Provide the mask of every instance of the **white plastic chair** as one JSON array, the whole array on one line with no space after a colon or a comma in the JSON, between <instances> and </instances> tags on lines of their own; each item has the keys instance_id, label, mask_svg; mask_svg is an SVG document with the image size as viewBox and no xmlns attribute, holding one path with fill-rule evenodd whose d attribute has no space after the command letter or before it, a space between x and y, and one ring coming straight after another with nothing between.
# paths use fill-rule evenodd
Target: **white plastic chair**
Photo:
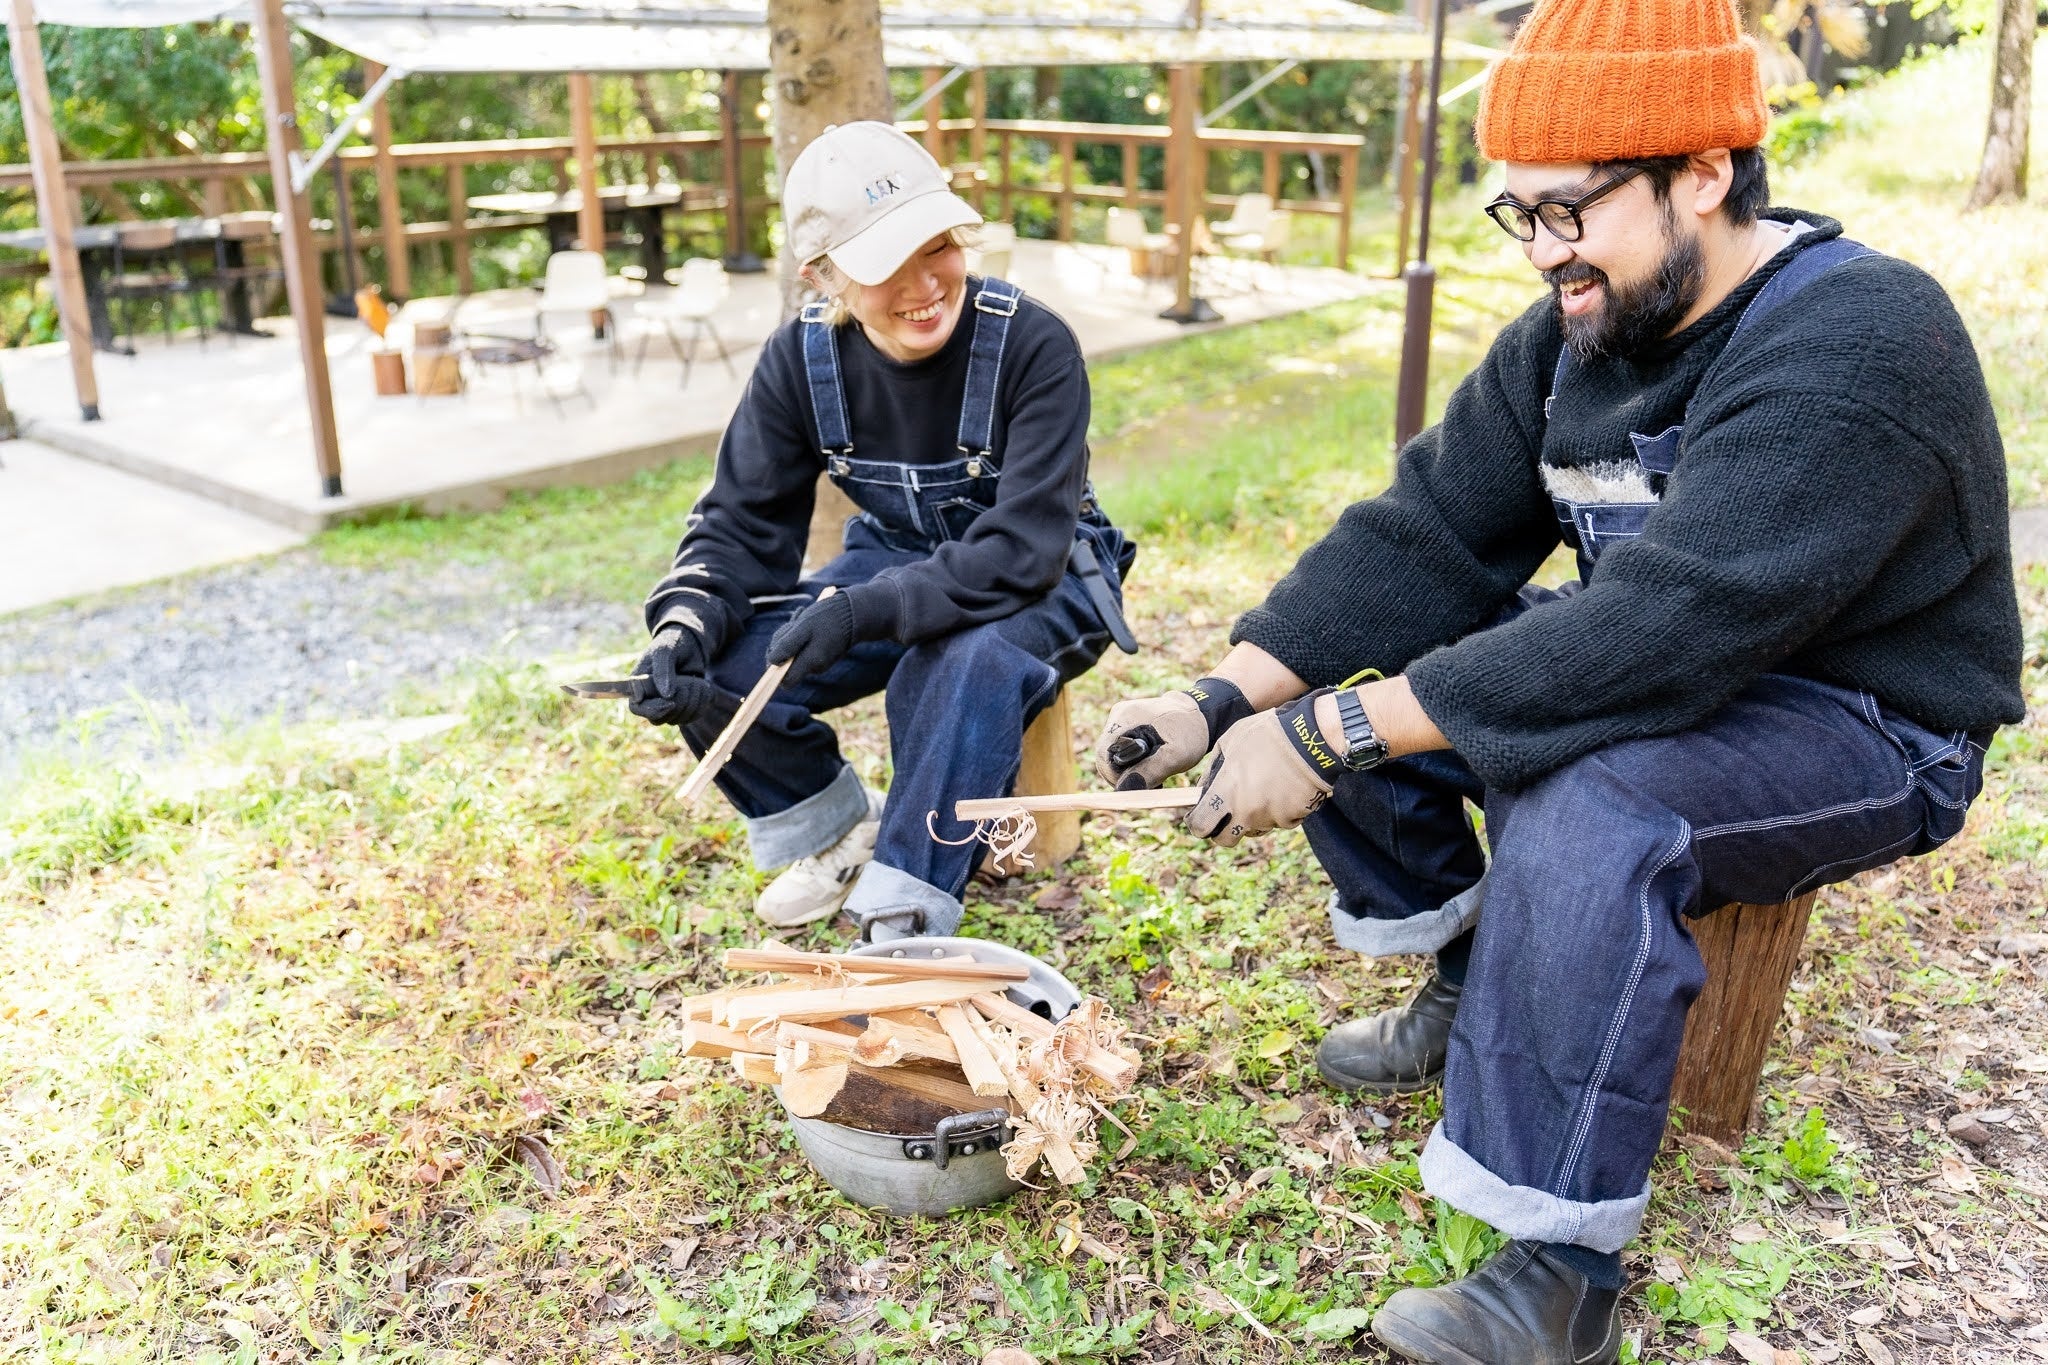
<instances>
[{"instance_id":1,"label":"white plastic chair","mask_svg":"<svg viewBox=\"0 0 2048 1365\"><path fill-rule=\"evenodd\" d=\"M1254 236L1264 232L1268 220L1274 211L1273 198L1263 193L1249 193L1238 197L1234 204L1229 218L1211 225L1213 237L1226 244L1236 238Z\"/></svg>"},{"instance_id":2,"label":"white plastic chair","mask_svg":"<svg viewBox=\"0 0 2048 1365\"><path fill-rule=\"evenodd\" d=\"M1140 211L1112 207L1107 212L1105 234L1108 245L1126 249L1131 255L1132 274L1141 279L1161 280L1171 273L1170 260L1177 240L1169 233L1149 231Z\"/></svg>"},{"instance_id":3,"label":"white plastic chair","mask_svg":"<svg viewBox=\"0 0 2048 1365\"><path fill-rule=\"evenodd\" d=\"M722 263L713 258L692 258L670 276L676 287L665 296L645 298L635 303L635 317L642 321L641 336L633 367L637 377L651 335L658 330L664 335L683 366L682 385L688 386L699 342L707 333L718 348L718 355L730 373L738 377L728 349L711 320L730 294L730 280ZM688 323L693 328L687 348L675 330L679 323Z\"/></svg>"},{"instance_id":4,"label":"white plastic chair","mask_svg":"<svg viewBox=\"0 0 2048 1365\"><path fill-rule=\"evenodd\" d=\"M571 314L587 319L601 315L613 365L618 359L617 320L612 307L612 295L604 258L599 252L569 250L554 253L548 260L540 299L536 305L535 332L538 339L549 340L546 321L550 315Z\"/></svg>"},{"instance_id":5,"label":"white plastic chair","mask_svg":"<svg viewBox=\"0 0 2048 1365\"><path fill-rule=\"evenodd\" d=\"M999 279L1009 279L1017 235L1015 227L1008 223L990 222L981 226L978 231L980 240L977 250L978 261L974 265L975 271L985 277Z\"/></svg>"}]
</instances>

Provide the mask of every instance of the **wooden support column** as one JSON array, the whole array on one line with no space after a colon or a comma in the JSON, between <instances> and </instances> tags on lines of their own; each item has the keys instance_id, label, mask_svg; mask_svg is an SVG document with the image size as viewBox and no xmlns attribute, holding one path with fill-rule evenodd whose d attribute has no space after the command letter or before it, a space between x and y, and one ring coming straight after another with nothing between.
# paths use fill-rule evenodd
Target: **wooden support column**
<instances>
[{"instance_id":1,"label":"wooden support column","mask_svg":"<svg viewBox=\"0 0 2048 1365\"><path fill-rule=\"evenodd\" d=\"M1071 241L1075 180L1075 138L1069 134L1062 134L1058 146L1061 165L1060 176L1061 192L1057 212L1056 236L1059 241Z\"/></svg>"},{"instance_id":2,"label":"wooden support column","mask_svg":"<svg viewBox=\"0 0 2048 1365\"><path fill-rule=\"evenodd\" d=\"M1136 211L1141 209L1141 179L1139 146L1136 141L1126 139L1121 146L1121 176L1123 192L1123 207Z\"/></svg>"},{"instance_id":3,"label":"wooden support column","mask_svg":"<svg viewBox=\"0 0 2048 1365\"><path fill-rule=\"evenodd\" d=\"M985 126L987 114L987 77L985 68L976 68L970 75L970 103L969 158L977 173L973 192L975 209L985 215L987 198L985 165L987 152L987 132Z\"/></svg>"},{"instance_id":4,"label":"wooden support column","mask_svg":"<svg viewBox=\"0 0 2048 1365\"><path fill-rule=\"evenodd\" d=\"M1262 176L1262 190L1277 208L1281 195L1281 163L1280 152L1276 149L1267 148L1263 153Z\"/></svg>"},{"instance_id":5,"label":"wooden support column","mask_svg":"<svg viewBox=\"0 0 2048 1365\"><path fill-rule=\"evenodd\" d=\"M1733 1146L1748 1127L1762 1066L1802 949L1815 895L1775 905L1729 905L1688 924L1706 967L1708 982L1689 1013L1672 1092L1673 1109L1684 1109L1683 1130Z\"/></svg>"},{"instance_id":6,"label":"wooden support column","mask_svg":"<svg viewBox=\"0 0 2048 1365\"><path fill-rule=\"evenodd\" d=\"M394 302L411 297L410 265L396 165L391 152L390 93L389 89L371 110L373 149L379 208L379 228L385 263L385 290ZM384 66L374 62L365 62L364 74L366 88L384 76Z\"/></svg>"},{"instance_id":7,"label":"wooden support column","mask_svg":"<svg viewBox=\"0 0 2048 1365\"><path fill-rule=\"evenodd\" d=\"M741 75L737 70L724 71L720 98L723 167L726 201L726 239L725 268L732 273L760 273L766 268L760 257L750 251L746 221L746 178L744 172L744 145L742 140Z\"/></svg>"},{"instance_id":8,"label":"wooden support column","mask_svg":"<svg viewBox=\"0 0 2048 1365\"><path fill-rule=\"evenodd\" d=\"M925 123L923 142L926 149L943 168L946 164L945 141L941 125L943 110L943 91L935 91L924 101L923 116ZM946 74L944 68L926 67L922 76L925 89L933 90Z\"/></svg>"},{"instance_id":9,"label":"wooden support column","mask_svg":"<svg viewBox=\"0 0 2048 1365\"><path fill-rule=\"evenodd\" d=\"M1010 218L1012 211L1011 164L1011 137L1006 129L997 132L998 162L998 194L999 216L1006 221Z\"/></svg>"},{"instance_id":10,"label":"wooden support column","mask_svg":"<svg viewBox=\"0 0 2048 1365\"><path fill-rule=\"evenodd\" d=\"M578 221L579 245L582 249L604 253L603 207L599 194L598 156L595 126L593 80L589 73L578 72L568 75L577 185L581 200Z\"/></svg>"},{"instance_id":11,"label":"wooden support column","mask_svg":"<svg viewBox=\"0 0 2048 1365\"><path fill-rule=\"evenodd\" d=\"M1201 69L1198 64L1177 64L1169 68L1170 127L1167 160L1167 195L1169 222L1178 226L1178 243L1175 255L1175 303L1159 316L1187 324L1218 320L1219 314L1204 300L1193 295L1192 276L1195 240L1205 196L1206 156L1200 145L1197 124Z\"/></svg>"},{"instance_id":12,"label":"wooden support column","mask_svg":"<svg viewBox=\"0 0 2048 1365\"><path fill-rule=\"evenodd\" d=\"M1339 196L1340 208L1337 222L1336 265L1341 270L1348 269L1351 243L1359 158L1359 149L1353 145L1341 153L1339 175Z\"/></svg>"},{"instance_id":13,"label":"wooden support column","mask_svg":"<svg viewBox=\"0 0 2048 1365\"><path fill-rule=\"evenodd\" d=\"M466 295L472 291L473 281L470 254L465 166L458 162L447 166L447 193L449 201L449 242L451 263L458 295Z\"/></svg>"},{"instance_id":14,"label":"wooden support column","mask_svg":"<svg viewBox=\"0 0 2048 1365\"><path fill-rule=\"evenodd\" d=\"M303 144L296 114L289 26L280 0L254 0L252 30L265 109L267 141L288 297L299 342L315 459L324 497L342 496L341 456L333 408L325 344L322 283L319 257L312 238L309 207L305 194L292 192L291 167Z\"/></svg>"},{"instance_id":15,"label":"wooden support column","mask_svg":"<svg viewBox=\"0 0 2048 1365\"><path fill-rule=\"evenodd\" d=\"M1425 69L1421 63L1410 63L1403 71L1401 79L1402 107L1395 136L1394 163L1396 170L1396 250L1392 273L1398 278L1410 258L1414 210L1418 184L1417 156L1419 151L1422 90L1425 84Z\"/></svg>"},{"instance_id":16,"label":"wooden support column","mask_svg":"<svg viewBox=\"0 0 2048 1365\"><path fill-rule=\"evenodd\" d=\"M73 200L66 182L32 0L9 0L7 25L12 61L30 159L32 179L49 262L52 288L68 350L75 393L83 421L99 421L99 402L94 367L91 322L76 245Z\"/></svg>"}]
</instances>

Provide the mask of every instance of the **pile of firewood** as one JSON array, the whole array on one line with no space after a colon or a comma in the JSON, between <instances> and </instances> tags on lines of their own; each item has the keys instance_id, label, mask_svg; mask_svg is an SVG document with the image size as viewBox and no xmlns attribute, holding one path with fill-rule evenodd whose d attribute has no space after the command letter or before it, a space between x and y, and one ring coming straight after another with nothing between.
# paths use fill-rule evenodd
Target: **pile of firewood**
<instances>
[{"instance_id":1,"label":"pile of firewood","mask_svg":"<svg viewBox=\"0 0 2048 1365\"><path fill-rule=\"evenodd\" d=\"M1004 987L1028 978L1025 968L958 957L917 959L810 953L778 947L728 950L723 960L727 970L778 973L779 981L716 991L684 1001L684 1055L727 1060L746 1082L777 1086L790 1113L881 1133L916 1134L953 1115L1008 1108L1016 1137L1002 1149L1011 1178L1024 1180L1041 1159L1062 1183L1079 1183L1096 1148L1095 1121L1107 1102L1127 1096L1139 1069L1138 1054L1123 1043L1123 1030L1100 998L1090 997L1057 1024L1007 998Z\"/></svg>"}]
</instances>

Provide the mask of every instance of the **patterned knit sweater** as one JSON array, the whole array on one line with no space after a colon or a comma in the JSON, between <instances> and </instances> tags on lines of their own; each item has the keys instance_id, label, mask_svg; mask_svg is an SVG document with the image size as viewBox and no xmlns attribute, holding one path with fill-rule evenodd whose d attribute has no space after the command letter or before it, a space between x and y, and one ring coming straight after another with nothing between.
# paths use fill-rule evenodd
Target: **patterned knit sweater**
<instances>
[{"instance_id":1,"label":"patterned knit sweater","mask_svg":"<svg viewBox=\"0 0 2048 1365\"><path fill-rule=\"evenodd\" d=\"M1972 340L1940 285L1915 266L1874 255L1833 267L1727 347L1741 310L1792 255L1842 233L1835 221L1779 209L1765 216L1810 226L1696 324L1635 354L1578 364L1545 417L1563 336L1548 297L1510 324L1450 401L1443 421L1406 445L1390 489L1352 507L1232 633L1264 649L1313 685L1333 685L1364 668L1407 674L1422 707L1485 782L1512 791L1601 746L1694 726L1767 671L1868 690L1882 703L1937 731L1978 730L2022 719L2021 636L2010 559L2004 452ZM1489 625L1558 543L1582 541L1557 515L1560 502L1602 511L1601 503L1651 505L1636 535L1603 543L1578 592L1497 626ZM1669 475L1650 476L1638 451L1662 440Z\"/></svg>"}]
</instances>

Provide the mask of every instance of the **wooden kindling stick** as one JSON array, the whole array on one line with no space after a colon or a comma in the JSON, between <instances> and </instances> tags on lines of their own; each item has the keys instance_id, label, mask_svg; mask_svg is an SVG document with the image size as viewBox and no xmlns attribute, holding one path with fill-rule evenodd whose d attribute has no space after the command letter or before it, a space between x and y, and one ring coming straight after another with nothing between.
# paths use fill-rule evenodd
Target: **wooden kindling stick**
<instances>
[{"instance_id":1,"label":"wooden kindling stick","mask_svg":"<svg viewBox=\"0 0 2048 1365\"><path fill-rule=\"evenodd\" d=\"M702 796L783 680L793 660L770 666L744 699L738 711L675 794L677 800L686 809ZM836 587L828 586L816 600L822 601L838 592Z\"/></svg>"},{"instance_id":2,"label":"wooden kindling stick","mask_svg":"<svg viewBox=\"0 0 2048 1365\"><path fill-rule=\"evenodd\" d=\"M959 800L955 807L955 818L964 821L988 820L1019 812L1103 811L1108 812L1184 809L1197 804L1200 788L1190 786L1146 790L1072 793Z\"/></svg>"},{"instance_id":3,"label":"wooden kindling stick","mask_svg":"<svg viewBox=\"0 0 2048 1365\"><path fill-rule=\"evenodd\" d=\"M983 963L964 958L901 958L846 954L813 953L795 949L765 947L752 949L729 949L722 958L726 970L757 970L787 972L824 972L835 969L850 975L886 976L902 979L1018 981L1029 979L1029 969L1005 964Z\"/></svg>"}]
</instances>

